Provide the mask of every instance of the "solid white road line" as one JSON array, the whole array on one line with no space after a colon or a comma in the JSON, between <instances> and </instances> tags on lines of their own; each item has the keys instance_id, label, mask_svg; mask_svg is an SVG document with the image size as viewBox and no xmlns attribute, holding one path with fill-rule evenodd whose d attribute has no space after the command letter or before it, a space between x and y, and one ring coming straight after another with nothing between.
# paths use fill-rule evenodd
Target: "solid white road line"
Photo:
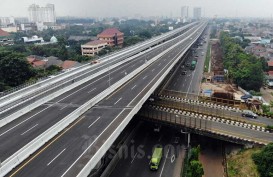
<instances>
[{"instance_id":1,"label":"solid white road line","mask_svg":"<svg viewBox=\"0 0 273 177\"><path fill-rule=\"evenodd\" d=\"M63 149L57 156L50 161L47 165L48 166L56 159L67 149Z\"/></svg>"},{"instance_id":2,"label":"solid white road line","mask_svg":"<svg viewBox=\"0 0 273 177\"><path fill-rule=\"evenodd\" d=\"M93 123L88 126L88 128L89 128L95 124L101 117L98 117Z\"/></svg>"},{"instance_id":3,"label":"solid white road line","mask_svg":"<svg viewBox=\"0 0 273 177\"><path fill-rule=\"evenodd\" d=\"M22 135L26 134L28 132L37 126L39 125L37 124L35 125L26 131L21 134Z\"/></svg>"},{"instance_id":4,"label":"solid white road line","mask_svg":"<svg viewBox=\"0 0 273 177\"><path fill-rule=\"evenodd\" d=\"M169 147L164 161L161 171L160 176L161 177L165 166L166 161L168 157L170 147Z\"/></svg>"}]
</instances>

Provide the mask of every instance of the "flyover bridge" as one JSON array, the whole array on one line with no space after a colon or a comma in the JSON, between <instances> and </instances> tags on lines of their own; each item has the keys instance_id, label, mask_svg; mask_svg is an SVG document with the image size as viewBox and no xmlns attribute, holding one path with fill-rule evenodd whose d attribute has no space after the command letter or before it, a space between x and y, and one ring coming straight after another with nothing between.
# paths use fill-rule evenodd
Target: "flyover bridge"
<instances>
[{"instance_id":1,"label":"flyover bridge","mask_svg":"<svg viewBox=\"0 0 273 177\"><path fill-rule=\"evenodd\" d=\"M208 23L205 22L193 26L189 30L173 39L166 42L151 50L149 54L140 54L139 58L131 61L124 62L124 64L116 68L112 68L82 88L74 90L61 98L61 101L54 99L47 103L39 110L31 117L39 115L42 110L48 107L51 111L48 110L35 119L33 118L29 124L19 123L25 126L24 130L17 125L11 127L5 126L0 131L0 140L5 143L1 145L0 154L5 158L0 169L0 174L7 174L14 166L18 166L8 174L14 176L29 176L30 173L34 176L87 176L100 160L124 128L132 118L140 109L145 102L160 84L173 67L196 41L200 36ZM73 99L66 99L73 94L75 94ZM23 121L30 121L27 117Z\"/></svg>"},{"instance_id":2,"label":"flyover bridge","mask_svg":"<svg viewBox=\"0 0 273 177\"><path fill-rule=\"evenodd\" d=\"M245 123L222 118L214 116L210 116L198 113L191 112L173 108L151 104L144 106L138 114L143 117L144 120L148 120L169 125L180 128L188 132L192 132L198 134L215 138L235 143L242 144L254 144L265 145L269 143L273 142L273 134L267 131L263 128L249 123Z\"/></svg>"}]
</instances>

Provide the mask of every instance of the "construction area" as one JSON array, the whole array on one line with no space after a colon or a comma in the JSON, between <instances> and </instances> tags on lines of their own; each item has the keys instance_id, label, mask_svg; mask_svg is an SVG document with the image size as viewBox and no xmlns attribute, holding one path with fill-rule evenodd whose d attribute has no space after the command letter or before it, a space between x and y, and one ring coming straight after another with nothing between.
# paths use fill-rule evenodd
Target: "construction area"
<instances>
[{"instance_id":1,"label":"construction area","mask_svg":"<svg viewBox=\"0 0 273 177\"><path fill-rule=\"evenodd\" d=\"M210 62L208 72L205 72L203 81L201 85L201 91L200 96L201 96L205 99L209 99L212 101L216 102L220 102L232 105L236 107L245 108L241 102L241 98L244 94L243 92L238 89L235 85L228 83L225 79L225 71L223 63L223 56L221 46L219 40L211 40L210 42L211 46L209 54Z\"/></svg>"}]
</instances>

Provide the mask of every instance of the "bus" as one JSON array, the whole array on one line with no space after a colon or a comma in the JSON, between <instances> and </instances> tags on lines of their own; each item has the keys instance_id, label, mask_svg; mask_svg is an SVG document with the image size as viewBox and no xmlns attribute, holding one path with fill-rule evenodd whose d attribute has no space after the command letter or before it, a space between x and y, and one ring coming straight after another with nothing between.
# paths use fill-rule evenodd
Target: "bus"
<instances>
[{"instance_id":1,"label":"bus","mask_svg":"<svg viewBox=\"0 0 273 177\"><path fill-rule=\"evenodd\" d=\"M192 61L191 64L191 68L189 69L194 70L195 69L197 61L196 63L196 61Z\"/></svg>"},{"instance_id":2,"label":"bus","mask_svg":"<svg viewBox=\"0 0 273 177\"><path fill-rule=\"evenodd\" d=\"M153 170L158 170L160 162L162 158L163 152L163 148L161 147L156 147L153 152L153 154L149 164L150 164L150 169Z\"/></svg>"}]
</instances>

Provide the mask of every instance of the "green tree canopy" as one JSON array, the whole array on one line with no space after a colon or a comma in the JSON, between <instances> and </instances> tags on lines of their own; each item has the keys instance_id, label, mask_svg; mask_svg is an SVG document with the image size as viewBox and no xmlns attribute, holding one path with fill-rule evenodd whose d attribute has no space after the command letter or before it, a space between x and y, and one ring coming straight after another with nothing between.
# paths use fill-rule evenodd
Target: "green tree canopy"
<instances>
[{"instance_id":1,"label":"green tree canopy","mask_svg":"<svg viewBox=\"0 0 273 177\"><path fill-rule=\"evenodd\" d=\"M5 83L6 85L14 87L24 83L32 77L35 76L35 72L27 62L27 61L21 58L17 57L13 54L14 55L7 56L0 60L0 74L1 82Z\"/></svg>"},{"instance_id":2,"label":"green tree canopy","mask_svg":"<svg viewBox=\"0 0 273 177\"><path fill-rule=\"evenodd\" d=\"M273 177L273 143L270 143L261 150L261 152L255 154L254 153L252 157L254 161L254 162L257 166L258 172L259 172L261 177Z\"/></svg>"},{"instance_id":3,"label":"green tree canopy","mask_svg":"<svg viewBox=\"0 0 273 177\"><path fill-rule=\"evenodd\" d=\"M187 177L202 177L204 175L204 171L201 163L197 160L193 160L191 161L190 162L190 166L188 174L187 172Z\"/></svg>"},{"instance_id":4,"label":"green tree canopy","mask_svg":"<svg viewBox=\"0 0 273 177\"><path fill-rule=\"evenodd\" d=\"M228 77L233 80L234 83L243 88L247 90L252 90L259 91L259 90L263 84L264 80L264 73L267 69L267 67L264 59L260 59L252 55L248 54L245 53L239 44L235 43L237 42L229 36L228 33L222 32L220 36L220 39L222 47L224 60L224 66L229 72L229 73Z\"/></svg>"}]
</instances>

